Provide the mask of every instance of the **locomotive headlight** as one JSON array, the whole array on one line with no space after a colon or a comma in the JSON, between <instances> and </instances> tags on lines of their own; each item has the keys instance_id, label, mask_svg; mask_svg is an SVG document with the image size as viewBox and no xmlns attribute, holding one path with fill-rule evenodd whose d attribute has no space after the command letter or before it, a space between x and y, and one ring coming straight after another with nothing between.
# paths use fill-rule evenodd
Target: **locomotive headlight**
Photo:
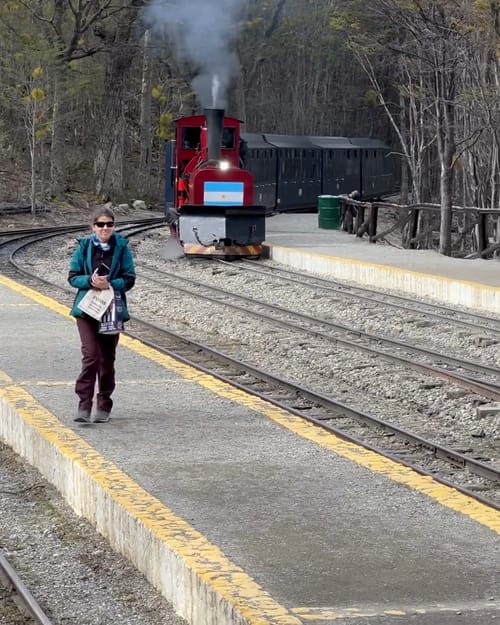
<instances>
[{"instance_id":1,"label":"locomotive headlight","mask_svg":"<svg viewBox=\"0 0 500 625\"><path fill-rule=\"evenodd\" d=\"M230 168L230 164L229 161L220 161L219 164L219 168L224 171L228 170Z\"/></svg>"}]
</instances>

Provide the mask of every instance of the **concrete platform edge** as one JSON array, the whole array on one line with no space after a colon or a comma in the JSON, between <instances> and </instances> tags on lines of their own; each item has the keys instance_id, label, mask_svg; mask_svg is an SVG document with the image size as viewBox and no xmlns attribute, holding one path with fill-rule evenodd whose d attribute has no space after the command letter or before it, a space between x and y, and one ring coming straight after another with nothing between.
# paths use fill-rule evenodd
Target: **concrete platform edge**
<instances>
[{"instance_id":1,"label":"concrete platform edge","mask_svg":"<svg viewBox=\"0 0 500 625\"><path fill-rule=\"evenodd\" d=\"M277 245L264 244L262 256L295 269L307 271L376 288L388 288L405 293L425 297L430 297L450 305L465 306L493 313L500 314L500 288L467 281L461 281L441 276L416 272L392 266L370 263L355 259L331 256L289 248Z\"/></svg>"},{"instance_id":2,"label":"concrete platform edge","mask_svg":"<svg viewBox=\"0 0 500 625\"><path fill-rule=\"evenodd\" d=\"M300 625L300 620L275 601L237 566L228 561L215 545L211 545L204 537L176 516L160 502L144 491L119 469L99 454L85 441L68 429L11 379L0 371L0 439L39 471L61 494L77 514L87 519L110 543L113 548L132 562L172 604L177 613L193 625ZM186 552L190 543L191 557Z\"/></svg>"}]
</instances>

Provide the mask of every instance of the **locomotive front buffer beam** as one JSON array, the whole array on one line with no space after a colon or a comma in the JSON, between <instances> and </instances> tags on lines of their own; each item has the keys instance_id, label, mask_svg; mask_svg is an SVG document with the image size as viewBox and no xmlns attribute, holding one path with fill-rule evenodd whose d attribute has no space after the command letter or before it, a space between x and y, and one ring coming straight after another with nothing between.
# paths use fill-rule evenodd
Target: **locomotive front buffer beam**
<instances>
[{"instance_id":1,"label":"locomotive front buffer beam","mask_svg":"<svg viewBox=\"0 0 500 625\"><path fill-rule=\"evenodd\" d=\"M178 224L179 232L179 238L186 254L222 256L259 256L262 250L262 244L265 239L265 230L266 208L262 206L229 206L225 205L215 206L183 205L180 211Z\"/></svg>"}]
</instances>

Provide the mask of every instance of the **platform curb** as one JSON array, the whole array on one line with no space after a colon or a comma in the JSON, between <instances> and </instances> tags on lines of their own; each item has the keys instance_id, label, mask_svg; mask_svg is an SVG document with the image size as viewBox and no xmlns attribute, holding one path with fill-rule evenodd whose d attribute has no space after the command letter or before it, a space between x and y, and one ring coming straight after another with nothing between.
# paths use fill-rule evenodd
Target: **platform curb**
<instances>
[{"instance_id":1,"label":"platform curb","mask_svg":"<svg viewBox=\"0 0 500 625\"><path fill-rule=\"evenodd\" d=\"M328 277L354 282L370 287L387 289L389 283L392 290L422 297L432 298L449 305L468 307L500 315L500 288L482 284L408 270L381 264L368 263L361 260L338 257L303 251L272 244L263 244L263 257L297 270L306 271Z\"/></svg>"},{"instance_id":2,"label":"platform curb","mask_svg":"<svg viewBox=\"0 0 500 625\"><path fill-rule=\"evenodd\" d=\"M128 559L171 604L177 613L192 625L301 625L301 620L278 603L240 568L228 560L217 547L129 478L126 474L91 447L87 442L65 426L11 379L0 371L0 439L39 471L60 493L77 514L87 519L110 543L111 547Z\"/></svg>"}]
</instances>

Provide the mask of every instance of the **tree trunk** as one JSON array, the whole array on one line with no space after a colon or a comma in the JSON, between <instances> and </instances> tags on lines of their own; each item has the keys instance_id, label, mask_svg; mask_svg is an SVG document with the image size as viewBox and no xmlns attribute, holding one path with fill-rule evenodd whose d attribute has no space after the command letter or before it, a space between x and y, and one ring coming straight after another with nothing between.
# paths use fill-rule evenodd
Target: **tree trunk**
<instances>
[{"instance_id":1,"label":"tree trunk","mask_svg":"<svg viewBox=\"0 0 500 625\"><path fill-rule=\"evenodd\" d=\"M65 111L64 100L66 95L65 86L65 62L63 58L64 45L62 36L63 30L63 20L65 8L63 0L54 0L54 6L53 25L56 35L56 40L58 48L58 57L54 69L54 84L52 120L52 137L50 171L50 182L51 192L53 196L58 196L63 192L66 186L65 143L65 134L64 115Z\"/></svg>"},{"instance_id":2,"label":"tree trunk","mask_svg":"<svg viewBox=\"0 0 500 625\"><path fill-rule=\"evenodd\" d=\"M36 211L36 100L35 100L32 111L28 112L28 117L31 113L31 120L29 130L31 137L29 140L30 149L31 165L31 212L33 215Z\"/></svg>"},{"instance_id":3,"label":"tree trunk","mask_svg":"<svg viewBox=\"0 0 500 625\"><path fill-rule=\"evenodd\" d=\"M455 132L454 107L452 103L454 98L454 77L451 71L446 79L441 72L441 80L446 80L447 88L442 90L440 96L441 100L438 104L438 143L441 164L440 185L441 209L440 237L439 252L444 255L451 256L452 248L452 215L453 193L453 160L456 148L455 139Z\"/></svg>"},{"instance_id":4,"label":"tree trunk","mask_svg":"<svg viewBox=\"0 0 500 625\"><path fill-rule=\"evenodd\" d=\"M151 130L152 126L151 107L152 75L152 60L150 43L151 35L149 30L146 30L144 35L143 48L143 59L141 93L140 141L139 185L138 186L141 193L149 195L151 190L150 179L151 173L152 151L152 135Z\"/></svg>"},{"instance_id":5,"label":"tree trunk","mask_svg":"<svg viewBox=\"0 0 500 625\"><path fill-rule=\"evenodd\" d=\"M133 56L133 50L129 43L133 27L137 14L137 8L134 2L127 12L118 22L115 30L105 34L111 45L111 50L105 76L105 91L103 101L103 128L97 148L94 163L94 172L96 176L96 193L104 199L113 196L121 196L124 191L124 177L125 131L126 127L125 114L125 95L127 91Z\"/></svg>"}]
</instances>

